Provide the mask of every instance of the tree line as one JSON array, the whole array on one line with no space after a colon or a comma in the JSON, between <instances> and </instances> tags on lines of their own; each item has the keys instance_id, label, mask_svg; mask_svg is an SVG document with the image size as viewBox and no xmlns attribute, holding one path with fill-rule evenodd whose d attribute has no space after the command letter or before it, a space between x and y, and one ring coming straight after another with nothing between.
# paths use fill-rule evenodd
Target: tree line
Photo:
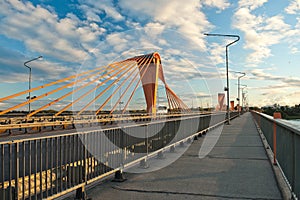
<instances>
[{"instance_id":1,"label":"tree line","mask_svg":"<svg viewBox=\"0 0 300 200\"><path fill-rule=\"evenodd\" d=\"M274 104L273 106L266 106L261 108L261 111L266 114L273 116L273 113L276 112L280 112L282 116L283 119L300 119L300 104L293 106L282 106L278 104Z\"/></svg>"}]
</instances>

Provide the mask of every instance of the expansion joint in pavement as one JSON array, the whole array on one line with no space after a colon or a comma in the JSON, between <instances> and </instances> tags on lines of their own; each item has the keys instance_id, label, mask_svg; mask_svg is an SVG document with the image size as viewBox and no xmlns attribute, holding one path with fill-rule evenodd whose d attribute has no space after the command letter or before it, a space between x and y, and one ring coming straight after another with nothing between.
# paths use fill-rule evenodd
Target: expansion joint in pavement
<instances>
[{"instance_id":1,"label":"expansion joint in pavement","mask_svg":"<svg viewBox=\"0 0 300 200\"><path fill-rule=\"evenodd\" d=\"M155 190L146 190L130 188L124 188L116 186L111 187L116 190L130 192L149 193L167 194L178 195L184 195L195 196L210 197L223 198L228 199L232 199L249 200L247 199L256 200L263 200L261 199L268 200L281 200L279 199L268 198L262 197L264 198L258 198L238 196L220 195L206 194L202 193L198 193L180 192L173 191Z\"/></svg>"},{"instance_id":2,"label":"expansion joint in pavement","mask_svg":"<svg viewBox=\"0 0 300 200\"><path fill-rule=\"evenodd\" d=\"M207 158L216 159L224 159L239 160L269 160L266 158L248 158L234 157L224 157L214 156L208 155Z\"/></svg>"}]
</instances>

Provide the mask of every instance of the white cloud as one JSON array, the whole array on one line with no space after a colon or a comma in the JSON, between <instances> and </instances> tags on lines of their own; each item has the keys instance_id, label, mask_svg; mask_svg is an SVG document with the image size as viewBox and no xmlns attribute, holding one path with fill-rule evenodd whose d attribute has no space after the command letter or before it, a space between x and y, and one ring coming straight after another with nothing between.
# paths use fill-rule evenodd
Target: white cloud
<instances>
[{"instance_id":1,"label":"white cloud","mask_svg":"<svg viewBox=\"0 0 300 200\"><path fill-rule=\"evenodd\" d=\"M294 54L299 53L300 52L298 48L294 47L291 48L291 53Z\"/></svg>"},{"instance_id":2,"label":"white cloud","mask_svg":"<svg viewBox=\"0 0 300 200\"><path fill-rule=\"evenodd\" d=\"M79 7L84 13L87 20L91 22L102 22L102 21L99 15L100 14L98 10L89 6L85 5L79 5Z\"/></svg>"},{"instance_id":3,"label":"white cloud","mask_svg":"<svg viewBox=\"0 0 300 200\"><path fill-rule=\"evenodd\" d=\"M157 39L157 36L163 32L165 28L165 26L159 23L155 23L151 22L147 24L146 23L145 29L145 33L153 39Z\"/></svg>"},{"instance_id":4,"label":"white cloud","mask_svg":"<svg viewBox=\"0 0 300 200\"><path fill-rule=\"evenodd\" d=\"M225 49L223 44L216 43L212 43L209 51L210 55L211 56L209 56L212 61L214 61L215 64L219 64L224 63L224 55Z\"/></svg>"},{"instance_id":5,"label":"white cloud","mask_svg":"<svg viewBox=\"0 0 300 200\"><path fill-rule=\"evenodd\" d=\"M124 0L119 2L119 5L124 12L130 17L137 18L142 21L148 19L152 20L156 23L166 26L166 28L170 28L174 29L178 31L185 36L190 39L192 48L194 46L200 46L203 50L205 47L203 32L209 31L213 27L207 19L204 13L201 11L202 5L200 2L191 0L183 1L153 0L149 1L129 0Z\"/></svg>"},{"instance_id":6,"label":"white cloud","mask_svg":"<svg viewBox=\"0 0 300 200\"><path fill-rule=\"evenodd\" d=\"M107 17L114 19L115 21L119 21L124 20L124 18L116 8L116 6L114 6L113 1L109 0L93 1L95 0L80 0L81 5L79 7L84 11L87 18L87 19L95 21L100 20L99 15L99 14L104 12L105 13Z\"/></svg>"},{"instance_id":7,"label":"white cloud","mask_svg":"<svg viewBox=\"0 0 300 200\"><path fill-rule=\"evenodd\" d=\"M87 52L77 45L80 44L89 49L94 41L98 40L98 37L104 33L105 29L99 27L95 24L87 22L81 21L73 14L67 14L65 18L59 18L56 13L38 5L34 6L29 2L24 3L21 1L12 1L9 2L5 1L0 3L0 6L6 9L1 9L0 14L2 17L2 22L0 25L0 33L10 38L21 41L24 43L28 50L38 52L43 55L45 55L66 61L75 62L79 62L87 56L88 56Z\"/></svg>"},{"instance_id":8,"label":"white cloud","mask_svg":"<svg viewBox=\"0 0 300 200\"><path fill-rule=\"evenodd\" d=\"M250 0L252 1L246 0L240 0L239 3L239 7L247 7L251 10L253 10L257 8L262 6L265 3L269 1L267 0Z\"/></svg>"},{"instance_id":9,"label":"white cloud","mask_svg":"<svg viewBox=\"0 0 300 200\"><path fill-rule=\"evenodd\" d=\"M124 33L113 33L109 35L106 38L106 40L110 46L112 46L115 52L121 52L127 49L127 44L129 43L128 39L125 38L124 35L125 37Z\"/></svg>"},{"instance_id":10,"label":"white cloud","mask_svg":"<svg viewBox=\"0 0 300 200\"><path fill-rule=\"evenodd\" d=\"M224 10L230 6L230 3L226 0L206 0L202 1L203 4L211 7L215 7L221 10Z\"/></svg>"},{"instance_id":11,"label":"white cloud","mask_svg":"<svg viewBox=\"0 0 300 200\"><path fill-rule=\"evenodd\" d=\"M296 77L279 76L273 75L269 73L262 69L254 69L249 72L253 75L252 79L259 80L278 81L276 82L280 81L282 83L281 86L283 87L287 87L291 88L292 87L296 87L296 88L300 87L300 78Z\"/></svg>"},{"instance_id":12,"label":"white cloud","mask_svg":"<svg viewBox=\"0 0 300 200\"><path fill-rule=\"evenodd\" d=\"M292 91L281 85L268 85L264 87L261 87L253 88L249 91L251 91L255 90L261 96L259 101L256 100L258 99L250 99L255 97L253 95L249 95L250 101L251 101L253 105L262 107L263 106L270 106L275 104L273 103L276 103L283 106L287 105L292 106L297 104L298 106L299 102L300 94L299 92ZM285 90L285 92L282 91Z\"/></svg>"},{"instance_id":13,"label":"white cloud","mask_svg":"<svg viewBox=\"0 0 300 200\"><path fill-rule=\"evenodd\" d=\"M245 43L244 48L252 50L252 51L247 58L247 62L255 65L259 63L264 59L272 56L271 47L276 44L280 43L289 34L291 29L290 25L286 24L282 15L277 15L269 17L264 15L255 15L252 11L262 5L267 1L245 1L243 0L239 2L239 6L240 6L234 14L233 19L233 27L240 30L244 33Z\"/></svg>"},{"instance_id":14,"label":"white cloud","mask_svg":"<svg viewBox=\"0 0 300 200\"><path fill-rule=\"evenodd\" d=\"M295 0L291 1L291 2L288 7L285 8L286 13L291 14L299 14L300 10L300 0Z\"/></svg>"}]
</instances>

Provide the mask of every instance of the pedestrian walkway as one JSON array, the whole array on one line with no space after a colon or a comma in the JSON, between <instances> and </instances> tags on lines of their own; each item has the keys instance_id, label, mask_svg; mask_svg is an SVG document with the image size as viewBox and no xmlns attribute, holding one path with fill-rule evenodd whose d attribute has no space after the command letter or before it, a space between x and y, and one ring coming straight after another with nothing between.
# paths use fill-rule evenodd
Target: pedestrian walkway
<instances>
[{"instance_id":1,"label":"pedestrian walkway","mask_svg":"<svg viewBox=\"0 0 300 200\"><path fill-rule=\"evenodd\" d=\"M271 165L266 154L258 132L253 121L250 112L245 114L231 121L231 125L225 125L218 141L210 153L205 158L199 159L199 151L204 139L213 133L208 132L206 136L194 141L187 151L177 160L170 165L157 171L147 173L135 174L126 174L127 181L120 183L107 181L92 188L86 191L88 196L94 200L111 199L120 199L124 200L135 199L157 199L161 200L166 199L205 199L209 200L214 199L282 199ZM168 157L167 152L164 156Z\"/></svg>"}]
</instances>

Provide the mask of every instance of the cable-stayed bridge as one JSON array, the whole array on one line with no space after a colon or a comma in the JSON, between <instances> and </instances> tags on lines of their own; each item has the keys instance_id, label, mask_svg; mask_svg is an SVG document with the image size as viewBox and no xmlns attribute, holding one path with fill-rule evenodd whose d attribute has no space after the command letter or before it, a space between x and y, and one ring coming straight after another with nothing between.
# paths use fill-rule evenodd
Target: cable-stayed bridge
<instances>
[{"instance_id":1,"label":"cable-stayed bridge","mask_svg":"<svg viewBox=\"0 0 300 200\"><path fill-rule=\"evenodd\" d=\"M0 98L0 103L13 101L17 98L28 96L27 100L20 102L0 111L0 156L0 199L54 199L73 192L76 199L87 199L86 188L93 183L113 175L116 182L125 182L124 171L140 173L144 172L160 178L156 185L149 184L149 180L139 177L137 182L133 180L126 186L114 185L110 198L117 198L117 192L126 191L122 198L131 199L141 193L143 198L150 198L154 195L175 195L174 198L187 198L194 199L205 198L248 199L277 199L299 195L299 155L299 131L283 125L277 121L255 112L243 114L240 118L238 112L232 111L227 117L224 112L193 112L170 87L165 80L161 56L156 52L151 54L141 55L111 63L106 66L93 69L4 97ZM279 191L266 155L264 148L272 160L275 170L283 172L285 176L281 180L290 184L286 187L289 192ZM142 93L143 111L133 112L133 105L139 89ZM161 113L158 94L159 86L164 89L166 102ZM29 111L24 116L12 117L11 112L24 108L29 105ZM35 109L30 111L30 105L39 103L44 99L51 100ZM53 107L57 108L49 117L44 111ZM224 122L229 122L229 117L234 122L223 129ZM171 174L162 172L157 166L168 169ZM148 182L148 188L141 188L141 182ZM246 177L245 184L238 183ZM199 185L204 186L208 183L209 187L194 187ZM56 98L49 98L52 94ZM161 181L165 176L167 180Z\"/></svg>"}]
</instances>

